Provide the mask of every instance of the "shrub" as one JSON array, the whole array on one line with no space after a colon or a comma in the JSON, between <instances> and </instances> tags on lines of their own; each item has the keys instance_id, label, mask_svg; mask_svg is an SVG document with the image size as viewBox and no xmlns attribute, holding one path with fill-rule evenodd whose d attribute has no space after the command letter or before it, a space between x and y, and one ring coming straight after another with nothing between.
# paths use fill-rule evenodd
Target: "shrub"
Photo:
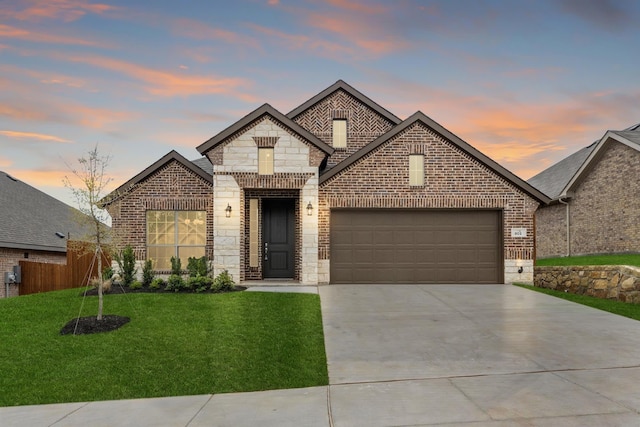
<instances>
[{"instance_id":1,"label":"shrub","mask_svg":"<svg viewBox=\"0 0 640 427\"><path fill-rule=\"evenodd\" d=\"M141 289L143 286L143 284L137 280L134 280L130 283L129 288L132 290Z\"/></svg>"},{"instance_id":2,"label":"shrub","mask_svg":"<svg viewBox=\"0 0 640 427\"><path fill-rule=\"evenodd\" d=\"M171 258L171 274L174 275L181 276L182 274L182 269L181 262L180 258L172 257Z\"/></svg>"},{"instance_id":3,"label":"shrub","mask_svg":"<svg viewBox=\"0 0 640 427\"><path fill-rule=\"evenodd\" d=\"M120 269L121 274L122 278L122 284L125 286L129 286L133 280L136 272L135 263L135 256L133 250L131 246L127 245L116 257L116 261Z\"/></svg>"},{"instance_id":4,"label":"shrub","mask_svg":"<svg viewBox=\"0 0 640 427\"><path fill-rule=\"evenodd\" d=\"M207 276L208 266L207 258L208 257L204 256L199 258L193 257L189 257L188 260L187 270L190 277Z\"/></svg>"},{"instance_id":5,"label":"shrub","mask_svg":"<svg viewBox=\"0 0 640 427\"><path fill-rule=\"evenodd\" d=\"M149 285L149 288L155 290L163 289L165 286L166 285L164 280L161 278L154 278Z\"/></svg>"},{"instance_id":6,"label":"shrub","mask_svg":"<svg viewBox=\"0 0 640 427\"><path fill-rule=\"evenodd\" d=\"M185 287L185 283L183 278L179 275L173 274L169 276L165 290L169 291L173 290L174 292L178 292Z\"/></svg>"},{"instance_id":7,"label":"shrub","mask_svg":"<svg viewBox=\"0 0 640 427\"><path fill-rule=\"evenodd\" d=\"M150 285L154 279L155 275L153 271L153 264L151 259L145 261L142 272L142 285L146 287L150 286Z\"/></svg>"},{"instance_id":8,"label":"shrub","mask_svg":"<svg viewBox=\"0 0 640 427\"><path fill-rule=\"evenodd\" d=\"M189 289L194 290L199 293L204 292L210 288L213 282L212 278L205 276L198 276L196 277L190 277L187 281Z\"/></svg>"},{"instance_id":9,"label":"shrub","mask_svg":"<svg viewBox=\"0 0 640 427\"><path fill-rule=\"evenodd\" d=\"M109 280L113 277L114 273L114 271L112 267L110 266L108 266L103 269L102 276L103 280Z\"/></svg>"},{"instance_id":10,"label":"shrub","mask_svg":"<svg viewBox=\"0 0 640 427\"><path fill-rule=\"evenodd\" d=\"M235 286L235 281L234 283L232 276L228 272L228 270L225 270L219 274L213 281L211 287L212 291L217 292L228 291L233 290Z\"/></svg>"}]
</instances>

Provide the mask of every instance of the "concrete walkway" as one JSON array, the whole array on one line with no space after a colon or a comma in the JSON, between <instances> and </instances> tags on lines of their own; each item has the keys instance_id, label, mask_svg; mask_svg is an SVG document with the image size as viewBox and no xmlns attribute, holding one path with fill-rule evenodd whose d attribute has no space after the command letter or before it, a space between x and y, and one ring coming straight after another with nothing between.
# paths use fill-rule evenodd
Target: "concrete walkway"
<instances>
[{"instance_id":1,"label":"concrete walkway","mask_svg":"<svg viewBox=\"0 0 640 427\"><path fill-rule=\"evenodd\" d=\"M640 323L635 321L509 285L461 286L337 286L318 287L321 298L330 381L329 387L183 397L0 408L0 426L324 426L414 426L418 425L505 426L640 426Z\"/></svg>"}]
</instances>

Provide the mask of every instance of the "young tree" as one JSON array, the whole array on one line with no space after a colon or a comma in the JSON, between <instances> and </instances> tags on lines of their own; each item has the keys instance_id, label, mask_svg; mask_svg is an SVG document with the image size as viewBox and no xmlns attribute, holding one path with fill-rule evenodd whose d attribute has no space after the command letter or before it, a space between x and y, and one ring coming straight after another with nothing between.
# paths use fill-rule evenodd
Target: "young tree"
<instances>
[{"instance_id":1,"label":"young tree","mask_svg":"<svg viewBox=\"0 0 640 427\"><path fill-rule=\"evenodd\" d=\"M78 222L86 229L90 231L85 238L89 243L96 256L98 265L98 309L97 320L102 320L103 304L103 289L102 264L103 248L108 241L109 229L106 224L109 218L108 213L99 207L99 203L104 196L107 188L113 179L106 175L106 171L111 159L111 156L104 156L100 154L97 145L88 152L88 156L79 158L77 167L68 166L72 174L72 178L65 176L63 180L65 186L71 190L78 204L78 209L82 215L78 215Z\"/></svg>"}]
</instances>

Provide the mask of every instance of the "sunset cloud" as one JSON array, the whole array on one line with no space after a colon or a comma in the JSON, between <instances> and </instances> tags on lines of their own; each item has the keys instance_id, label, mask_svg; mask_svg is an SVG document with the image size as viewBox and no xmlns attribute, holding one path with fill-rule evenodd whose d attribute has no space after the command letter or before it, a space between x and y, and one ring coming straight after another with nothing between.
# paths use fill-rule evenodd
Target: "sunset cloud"
<instances>
[{"instance_id":1,"label":"sunset cloud","mask_svg":"<svg viewBox=\"0 0 640 427\"><path fill-rule=\"evenodd\" d=\"M3 4L2 10L0 12L0 17L23 21L34 21L36 22L48 19L60 20L64 22L70 22L78 20L87 14L103 14L117 9L117 7L101 3L93 3L83 0L9 0Z\"/></svg>"},{"instance_id":2,"label":"sunset cloud","mask_svg":"<svg viewBox=\"0 0 640 427\"><path fill-rule=\"evenodd\" d=\"M68 124L73 124L92 129L103 130L108 126L132 120L139 116L139 113L135 113L124 111L118 111L105 108L96 108L83 105L68 103L62 103L55 105L39 102L32 102L25 100L6 103L0 102L0 115L6 119L33 122L42 122Z\"/></svg>"},{"instance_id":3,"label":"sunset cloud","mask_svg":"<svg viewBox=\"0 0 640 427\"><path fill-rule=\"evenodd\" d=\"M47 142L60 143L71 143L71 141L52 135L30 132L17 131L5 130L0 130L0 135L4 135L6 137L14 139L27 140L43 141Z\"/></svg>"},{"instance_id":4,"label":"sunset cloud","mask_svg":"<svg viewBox=\"0 0 640 427\"><path fill-rule=\"evenodd\" d=\"M213 27L203 22L191 19L183 18L171 20L170 24L172 32L177 35L197 40L209 40L221 42L235 46L242 46L254 48L259 48L259 43L254 38L235 32L216 27Z\"/></svg>"},{"instance_id":5,"label":"sunset cloud","mask_svg":"<svg viewBox=\"0 0 640 427\"><path fill-rule=\"evenodd\" d=\"M31 31L24 29L2 24L0 24L0 38L21 40L39 43L50 44L75 45L81 46L104 47L108 47L108 44L92 40L89 40L78 37L59 35L59 34Z\"/></svg>"},{"instance_id":6,"label":"sunset cloud","mask_svg":"<svg viewBox=\"0 0 640 427\"><path fill-rule=\"evenodd\" d=\"M57 56L68 61L87 64L119 73L130 77L143 83L145 92L152 95L164 97L185 96L212 94L229 94L245 100L253 100L252 96L246 93L239 92L239 88L249 86L249 82L244 78L190 75L182 73L178 74L159 70L120 60L98 56Z\"/></svg>"}]
</instances>

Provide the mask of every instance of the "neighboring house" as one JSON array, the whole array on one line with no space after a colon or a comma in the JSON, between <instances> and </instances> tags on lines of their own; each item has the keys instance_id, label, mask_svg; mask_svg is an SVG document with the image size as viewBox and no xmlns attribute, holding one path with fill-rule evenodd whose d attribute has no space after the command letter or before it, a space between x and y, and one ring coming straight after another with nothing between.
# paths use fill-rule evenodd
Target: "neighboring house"
<instances>
[{"instance_id":1,"label":"neighboring house","mask_svg":"<svg viewBox=\"0 0 640 427\"><path fill-rule=\"evenodd\" d=\"M74 216L78 211L62 202L1 171L0 173L0 248L0 277L3 281L0 292L0 296L6 297L6 288L4 282L4 272L13 272L13 268L21 260L66 264L67 240L71 238L78 238L82 236L82 228L78 225ZM10 286L10 295L18 295L18 290L17 286Z\"/></svg>"},{"instance_id":2,"label":"neighboring house","mask_svg":"<svg viewBox=\"0 0 640 427\"><path fill-rule=\"evenodd\" d=\"M187 256L208 256L212 261L215 274L227 268L236 281L291 279L305 284L344 283L497 283L532 280L534 249L533 215L540 204L550 201L545 195L493 161L419 111L403 121L343 81L339 81L285 115L266 103L196 148L205 158L192 162L173 151L111 193L105 204L113 219L112 227L134 247L139 260L153 259L157 270L167 272L171 256L180 256L184 267Z\"/></svg>"},{"instance_id":3,"label":"neighboring house","mask_svg":"<svg viewBox=\"0 0 640 427\"><path fill-rule=\"evenodd\" d=\"M607 131L601 139L575 153L533 177L528 182L553 199L549 205L541 207L536 214L536 249L538 258L587 254L633 252L640 252L640 137L640 123L622 131Z\"/></svg>"}]
</instances>

